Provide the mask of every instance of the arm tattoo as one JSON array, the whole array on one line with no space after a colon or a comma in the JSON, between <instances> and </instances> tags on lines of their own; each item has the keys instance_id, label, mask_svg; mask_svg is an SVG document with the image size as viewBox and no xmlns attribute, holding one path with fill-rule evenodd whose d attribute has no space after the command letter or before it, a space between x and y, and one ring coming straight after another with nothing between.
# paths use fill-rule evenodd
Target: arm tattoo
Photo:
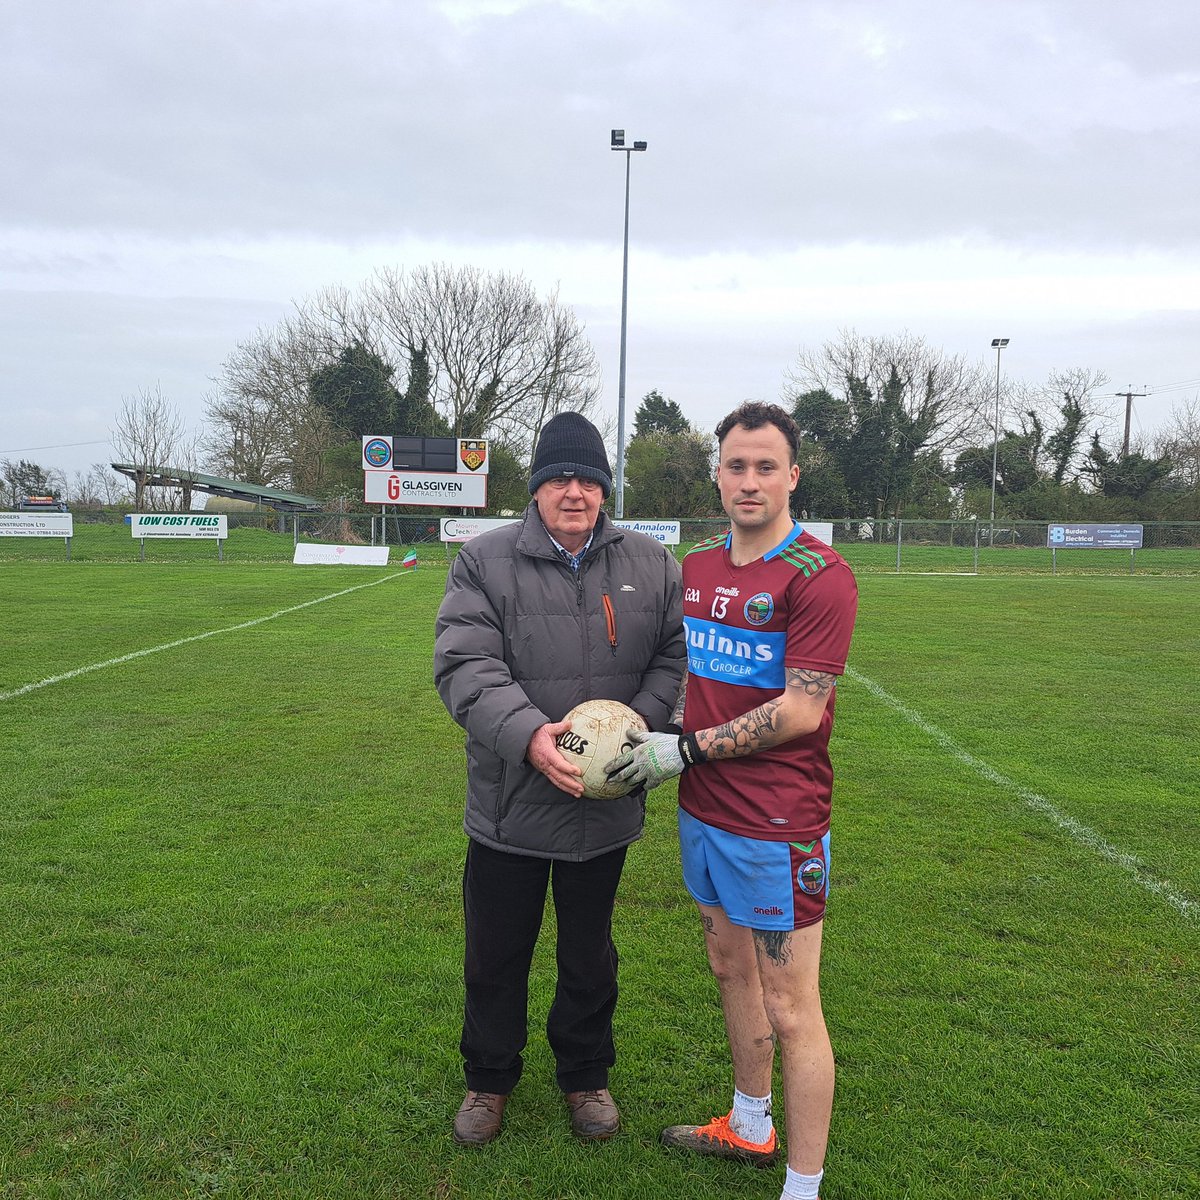
<instances>
[{"instance_id":1,"label":"arm tattoo","mask_svg":"<svg viewBox=\"0 0 1200 1200\"><path fill-rule=\"evenodd\" d=\"M721 759L743 756L777 743L782 738L778 721L781 704L788 689L801 692L807 697L826 702L835 684L836 676L831 673L795 668L786 668L785 694L772 699L755 709L708 731L699 742L708 759Z\"/></svg>"},{"instance_id":2,"label":"arm tattoo","mask_svg":"<svg viewBox=\"0 0 1200 1200\"><path fill-rule=\"evenodd\" d=\"M791 934L787 931L766 931L757 929L753 931L755 945L760 954L764 954L779 966L786 966L792 959Z\"/></svg>"},{"instance_id":3,"label":"arm tattoo","mask_svg":"<svg viewBox=\"0 0 1200 1200\"><path fill-rule=\"evenodd\" d=\"M774 699L751 711L710 730L702 747L709 759L737 757L750 753L764 745L776 731L776 711L779 705L778 699Z\"/></svg>"},{"instance_id":4,"label":"arm tattoo","mask_svg":"<svg viewBox=\"0 0 1200 1200\"><path fill-rule=\"evenodd\" d=\"M835 684L836 676L830 673L805 669L787 668L786 673L786 687L802 690L805 694L811 697L819 697L827 699Z\"/></svg>"},{"instance_id":5,"label":"arm tattoo","mask_svg":"<svg viewBox=\"0 0 1200 1200\"><path fill-rule=\"evenodd\" d=\"M685 706L688 675L686 667L680 683L677 698L671 718L671 724L682 726L683 715Z\"/></svg>"}]
</instances>

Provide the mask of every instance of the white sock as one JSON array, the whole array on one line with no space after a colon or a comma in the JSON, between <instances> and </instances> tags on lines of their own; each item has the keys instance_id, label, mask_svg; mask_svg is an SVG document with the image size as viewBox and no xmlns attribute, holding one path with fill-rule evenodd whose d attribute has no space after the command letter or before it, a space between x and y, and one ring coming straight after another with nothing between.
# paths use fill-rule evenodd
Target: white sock
<instances>
[{"instance_id":1,"label":"white sock","mask_svg":"<svg viewBox=\"0 0 1200 1200\"><path fill-rule=\"evenodd\" d=\"M807 1175L799 1173L788 1167L784 1186L780 1200L818 1200L819 1187L823 1176L823 1170L814 1175Z\"/></svg>"},{"instance_id":2,"label":"white sock","mask_svg":"<svg viewBox=\"0 0 1200 1200\"><path fill-rule=\"evenodd\" d=\"M731 1129L740 1137L750 1142L760 1144L769 1140L773 1129L771 1096L770 1092L765 1097L753 1097L745 1095L735 1088L733 1107L730 1122Z\"/></svg>"}]
</instances>

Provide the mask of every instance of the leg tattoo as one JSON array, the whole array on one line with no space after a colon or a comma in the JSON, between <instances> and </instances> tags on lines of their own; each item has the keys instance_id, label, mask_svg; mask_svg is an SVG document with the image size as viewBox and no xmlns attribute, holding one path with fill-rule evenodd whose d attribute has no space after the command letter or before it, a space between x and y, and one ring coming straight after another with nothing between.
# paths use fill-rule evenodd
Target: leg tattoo
<instances>
[{"instance_id":1,"label":"leg tattoo","mask_svg":"<svg viewBox=\"0 0 1200 1200\"><path fill-rule=\"evenodd\" d=\"M790 931L774 931L754 930L753 935L757 948L779 966L784 966L791 960L792 952Z\"/></svg>"}]
</instances>

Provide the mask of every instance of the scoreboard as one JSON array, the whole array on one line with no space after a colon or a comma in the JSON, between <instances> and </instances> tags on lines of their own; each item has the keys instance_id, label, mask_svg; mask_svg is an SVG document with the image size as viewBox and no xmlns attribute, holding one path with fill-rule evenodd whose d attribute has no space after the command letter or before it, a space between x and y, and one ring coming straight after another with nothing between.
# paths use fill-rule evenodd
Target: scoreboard
<instances>
[{"instance_id":1,"label":"scoreboard","mask_svg":"<svg viewBox=\"0 0 1200 1200\"><path fill-rule=\"evenodd\" d=\"M488 442L484 439L387 435L363 435L362 442L364 481L364 499L365 503L421 505L435 507L485 508L487 503L487 480L489 467Z\"/></svg>"}]
</instances>

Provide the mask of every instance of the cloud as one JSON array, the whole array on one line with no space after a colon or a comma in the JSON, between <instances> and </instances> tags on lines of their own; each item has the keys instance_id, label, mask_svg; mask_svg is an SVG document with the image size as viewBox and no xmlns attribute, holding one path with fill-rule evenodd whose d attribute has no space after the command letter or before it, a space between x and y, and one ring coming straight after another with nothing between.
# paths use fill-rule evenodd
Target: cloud
<instances>
[{"instance_id":1,"label":"cloud","mask_svg":"<svg viewBox=\"0 0 1200 1200\"><path fill-rule=\"evenodd\" d=\"M1163 245L1197 237L1180 198L1196 190L1196 81L1173 50L1156 63L1149 46L1172 47L1197 30L1190 4L1158 5L1153 31L1126 4L842 3L659 3L611 8L591 4L228 3L20 3L0 75L10 169L1 196L10 219L22 224L255 236L268 232L348 238L449 235L460 238L590 237L610 224L624 164L606 150L608 127L622 125L651 145L636 164L641 231L664 247L785 245L860 237L913 240L977 231L1015 241Z\"/></svg>"},{"instance_id":2,"label":"cloud","mask_svg":"<svg viewBox=\"0 0 1200 1200\"><path fill-rule=\"evenodd\" d=\"M1039 383L1050 369L1082 364L1152 384L1200 377L1195 346L1200 246L1193 199L1200 191L1200 15L1190 1L1130 5L1121 0L805 0L194 0L186 5L150 0L8 0L0 49L0 323L0 401L6 437L27 445L103 438L122 397L157 383L198 424L209 383L234 344L326 284L357 285L377 267L445 261L523 273L579 311L604 363L606 396L615 393L625 157L607 149L612 126L650 144L630 161L629 397L660 387L709 424L742 396L775 396L795 353L851 325L866 333L914 332L954 353L983 354L994 333L1013 337L1005 370Z\"/></svg>"}]
</instances>

